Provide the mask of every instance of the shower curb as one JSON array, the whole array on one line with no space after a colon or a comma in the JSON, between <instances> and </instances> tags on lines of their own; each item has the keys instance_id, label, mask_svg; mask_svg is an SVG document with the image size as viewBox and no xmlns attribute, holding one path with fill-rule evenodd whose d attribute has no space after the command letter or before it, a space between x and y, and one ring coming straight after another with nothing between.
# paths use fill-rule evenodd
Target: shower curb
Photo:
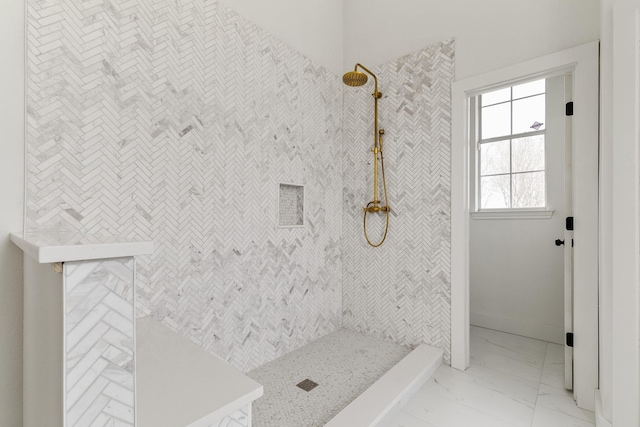
<instances>
[{"instance_id":1,"label":"shower curb","mask_svg":"<svg viewBox=\"0 0 640 427\"><path fill-rule=\"evenodd\" d=\"M401 409L431 377L442 363L444 351L441 349L421 344L372 385L327 423L324 427L373 427L381 425L395 416Z\"/></svg>"}]
</instances>

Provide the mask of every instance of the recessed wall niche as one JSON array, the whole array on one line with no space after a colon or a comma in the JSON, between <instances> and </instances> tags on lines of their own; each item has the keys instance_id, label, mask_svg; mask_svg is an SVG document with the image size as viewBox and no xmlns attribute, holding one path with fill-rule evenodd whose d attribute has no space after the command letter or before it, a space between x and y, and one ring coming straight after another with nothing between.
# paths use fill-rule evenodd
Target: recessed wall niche
<instances>
[{"instance_id":1,"label":"recessed wall niche","mask_svg":"<svg viewBox=\"0 0 640 427\"><path fill-rule=\"evenodd\" d=\"M304 227L304 186L295 184L283 183L279 183L279 200L278 223L278 227Z\"/></svg>"}]
</instances>

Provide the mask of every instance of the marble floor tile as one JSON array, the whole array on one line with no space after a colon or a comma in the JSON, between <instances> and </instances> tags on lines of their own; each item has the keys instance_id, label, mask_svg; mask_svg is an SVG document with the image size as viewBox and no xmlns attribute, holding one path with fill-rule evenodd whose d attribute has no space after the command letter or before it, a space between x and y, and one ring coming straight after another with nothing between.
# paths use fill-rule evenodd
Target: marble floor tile
<instances>
[{"instance_id":1,"label":"marble floor tile","mask_svg":"<svg viewBox=\"0 0 640 427\"><path fill-rule=\"evenodd\" d=\"M563 389L564 387L564 346L557 344L549 343L548 346L542 373L541 382L543 384Z\"/></svg>"},{"instance_id":2,"label":"marble floor tile","mask_svg":"<svg viewBox=\"0 0 640 427\"><path fill-rule=\"evenodd\" d=\"M578 408L573 400L571 392L564 389L564 346L477 327L471 327L471 367L463 372L444 366L440 367L431 380L410 400L397 417L388 423L386 427L500 427L504 426L549 427L594 427L594 413Z\"/></svg>"},{"instance_id":3,"label":"marble floor tile","mask_svg":"<svg viewBox=\"0 0 640 427\"><path fill-rule=\"evenodd\" d=\"M475 326L470 326L470 335L473 337L482 338L499 347L503 347L507 350L536 356L537 357L544 356L546 352L547 342L531 338L502 332Z\"/></svg>"},{"instance_id":4,"label":"marble floor tile","mask_svg":"<svg viewBox=\"0 0 640 427\"><path fill-rule=\"evenodd\" d=\"M447 367L441 367L434 375L431 381L426 384L424 389L432 393L469 407L506 422L514 426L529 427L532 418L535 405L535 398L530 392L537 391L535 382L529 389L525 399L520 399L512 394L514 387L503 380L504 389L500 390L492 385L486 376L482 379L475 378L474 372L463 372Z\"/></svg>"},{"instance_id":5,"label":"marble floor tile","mask_svg":"<svg viewBox=\"0 0 640 427\"><path fill-rule=\"evenodd\" d=\"M513 424L503 419L498 419L489 411L476 409L461 402L454 401L443 397L433 392L427 387L420 390L407 404L403 409L403 411L426 422L427 427L430 424L439 427L459 427L463 426L486 427L513 427Z\"/></svg>"},{"instance_id":6,"label":"marble floor tile","mask_svg":"<svg viewBox=\"0 0 640 427\"><path fill-rule=\"evenodd\" d=\"M474 382L485 389L501 393L507 393L515 401L532 408L535 407L539 385L537 381L529 380L507 374L497 370L478 365L474 363L464 372L474 377Z\"/></svg>"},{"instance_id":7,"label":"marble floor tile","mask_svg":"<svg viewBox=\"0 0 640 427\"><path fill-rule=\"evenodd\" d=\"M537 407L534 414L534 418L531 427L594 427L596 423L573 417L564 413L560 413L543 407Z\"/></svg>"},{"instance_id":8,"label":"marble floor tile","mask_svg":"<svg viewBox=\"0 0 640 427\"><path fill-rule=\"evenodd\" d=\"M536 410L542 408L564 415L592 423L595 423L594 413L577 407L573 398L572 392L563 388L557 388L545 384L541 384L539 389Z\"/></svg>"},{"instance_id":9,"label":"marble floor tile","mask_svg":"<svg viewBox=\"0 0 640 427\"><path fill-rule=\"evenodd\" d=\"M487 336L473 334L470 336L471 352L471 359L472 363L494 369L502 372L529 380L535 381L539 381L542 374L542 370L546 351L546 342L531 340L534 343L521 340L520 337L512 343L499 335Z\"/></svg>"}]
</instances>

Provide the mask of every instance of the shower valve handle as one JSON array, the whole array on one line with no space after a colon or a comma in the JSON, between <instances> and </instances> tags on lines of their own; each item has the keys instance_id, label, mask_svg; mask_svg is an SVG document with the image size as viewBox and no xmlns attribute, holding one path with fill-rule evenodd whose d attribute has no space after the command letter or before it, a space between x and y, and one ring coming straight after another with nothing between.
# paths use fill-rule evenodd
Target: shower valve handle
<instances>
[{"instance_id":1,"label":"shower valve handle","mask_svg":"<svg viewBox=\"0 0 640 427\"><path fill-rule=\"evenodd\" d=\"M364 208L363 207L363 211L368 212L390 212L391 208L387 205L388 206L377 206L377 204L372 205L374 206L368 206Z\"/></svg>"}]
</instances>

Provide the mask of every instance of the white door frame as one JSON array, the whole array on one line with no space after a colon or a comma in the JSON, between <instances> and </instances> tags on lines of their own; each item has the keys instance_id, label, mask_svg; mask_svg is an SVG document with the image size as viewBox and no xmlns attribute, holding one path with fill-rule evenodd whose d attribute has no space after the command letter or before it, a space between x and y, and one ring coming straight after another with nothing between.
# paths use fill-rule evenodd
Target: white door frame
<instances>
[{"instance_id":1,"label":"white door frame","mask_svg":"<svg viewBox=\"0 0 640 427\"><path fill-rule=\"evenodd\" d=\"M598 386L598 180L599 42L587 44L453 83L452 88L453 105L452 118L451 262L451 367L464 370L470 365L469 338L469 216L470 210L468 121L469 113L468 98L495 87L526 78L542 77L557 73L572 73L574 107L572 149L573 179L573 211L575 216L574 281L574 392L579 407L594 410L594 393Z\"/></svg>"},{"instance_id":2,"label":"white door frame","mask_svg":"<svg viewBox=\"0 0 640 427\"><path fill-rule=\"evenodd\" d=\"M612 346L612 422L614 426L640 426L640 414L638 404L640 397L640 321L639 304L640 262L639 258L640 212L640 161L639 157L640 73L639 55L640 43L640 6L638 0L622 0L614 2L613 20L613 161L611 174L613 179L612 206L613 219L612 252L613 272L612 291Z\"/></svg>"}]
</instances>

